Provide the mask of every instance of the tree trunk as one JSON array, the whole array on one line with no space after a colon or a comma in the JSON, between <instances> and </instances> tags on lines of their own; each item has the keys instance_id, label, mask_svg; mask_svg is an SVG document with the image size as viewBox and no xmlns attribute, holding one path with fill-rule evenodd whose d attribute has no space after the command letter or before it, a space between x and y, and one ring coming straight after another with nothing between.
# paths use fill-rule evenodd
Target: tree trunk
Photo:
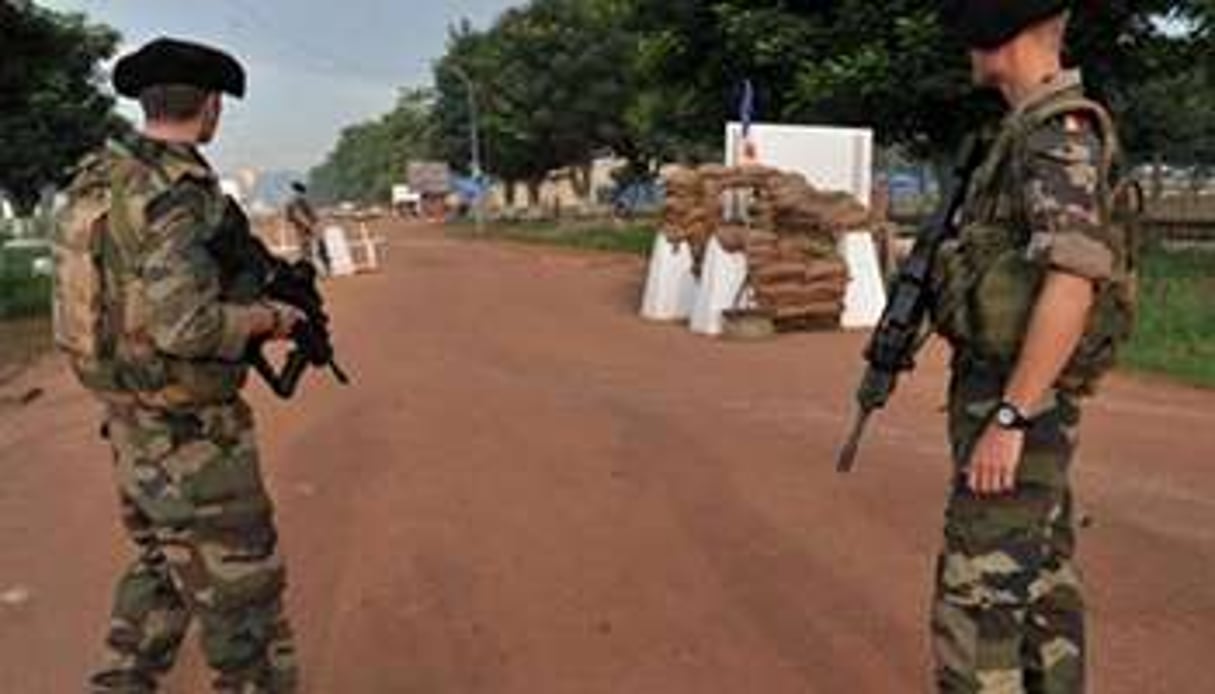
<instances>
[{"instance_id":1,"label":"tree trunk","mask_svg":"<svg viewBox=\"0 0 1215 694\"><path fill-rule=\"evenodd\" d=\"M1163 158L1161 154L1157 153L1154 157L1152 170L1151 191L1151 199L1157 203L1162 197L1164 190L1164 181L1163 183L1164 169Z\"/></svg>"},{"instance_id":2,"label":"tree trunk","mask_svg":"<svg viewBox=\"0 0 1215 694\"><path fill-rule=\"evenodd\" d=\"M593 162L585 162L573 168L571 176L576 196L584 203L591 203L592 189Z\"/></svg>"},{"instance_id":3,"label":"tree trunk","mask_svg":"<svg viewBox=\"0 0 1215 694\"><path fill-rule=\"evenodd\" d=\"M953 155L938 152L931 160L932 173L936 181L937 187L937 194L934 205L920 209L926 217L941 205L943 196L955 185L955 174L954 169L955 163Z\"/></svg>"},{"instance_id":4,"label":"tree trunk","mask_svg":"<svg viewBox=\"0 0 1215 694\"><path fill-rule=\"evenodd\" d=\"M537 179L527 180L526 184L529 201L529 208L537 208L540 204L542 180Z\"/></svg>"}]
</instances>

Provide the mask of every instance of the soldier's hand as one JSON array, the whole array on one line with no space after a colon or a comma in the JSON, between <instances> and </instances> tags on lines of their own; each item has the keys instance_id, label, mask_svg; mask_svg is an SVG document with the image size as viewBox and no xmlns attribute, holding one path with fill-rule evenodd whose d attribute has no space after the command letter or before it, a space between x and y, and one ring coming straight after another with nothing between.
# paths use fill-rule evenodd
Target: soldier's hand
<instances>
[{"instance_id":1,"label":"soldier's hand","mask_svg":"<svg viewBox=\"0 0 1215 694\"><path fill-rule=\"evenodd\" d=\"M1015 430L1004 429L993 424L989 426L979 440L972 455L967 473L969 490L980 496L1004 494L1013 491L1016 485L1016 475L1024 445L1024 432Z\"/></svg>"},{"instance_id":2,"label":"soldier's hand","mask_svg":"<svg viewBox=\"0 0 1215 694\"><path fill-rule=\"evenodd\" d=\"M260 333L271 340L285 340L290 338L295 327L306 319L305 313L294 307L280 302L268 301L262 304L266 311L266 320Z\"/></svg>"}]
</instances>

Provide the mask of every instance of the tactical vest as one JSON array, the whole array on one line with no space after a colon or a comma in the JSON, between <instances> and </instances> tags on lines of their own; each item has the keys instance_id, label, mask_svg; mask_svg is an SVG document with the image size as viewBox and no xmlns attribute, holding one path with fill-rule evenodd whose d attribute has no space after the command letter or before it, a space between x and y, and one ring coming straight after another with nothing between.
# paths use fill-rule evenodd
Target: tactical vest
<instances>
[{"instance_id":1,"label":"tactical vest","mask_svg":"<svg viewBox=\"0 0 1215 694\"><path fill-rule=\"evenodd\" d=\"M226 402L235 396L244 380L245 367L226 363L175 359L158 352L147 328L149 310L141 284L141 265L147 249L144 208L149 200L170 192L174 183L169 171L139 156L127 144L111 141L102 152L87 158L67 191L69 202L57 220L53 241L53 330L55 344L66 356L81 384L107 402L161 408L177 408ZM222 198L216 195L215 224L222 215ZM131 192L131 186L139 186L138 194Z\"/></svg>"},{"instance_id":2,"label":"tactical vest","mask_svg":"<svg viewBox=\"0 0 1215 694\"><path fill-rule=\"evenodd\" d=\"M953 345L956 357L1010 375L1020 353L1047 268L1044 262L1031 259L1029 252L1031 228L1021 196L1025 189L1029 136L1056 118L1069 114L1086 114L1097 127L1103 155L1099 164L1098 207L1100 222L1110 235L1115 258L1113 276L1097 283L1094 301L1083 337L1055 386L1062 394L1091 395L1102 376L1113 367L1119 346L1129 337L1135 320L1137 260L1137 218L1142 199L1132 181L1114 183L1114 166L1118 151L1117 136L1111 118L1101 106L1077 93L1064 93L1051 98L1046 104L1008 118L986 159L972 179L958 237L943 243L935 266L933 319L936 330Z\"/></svg>"}]
</instances>

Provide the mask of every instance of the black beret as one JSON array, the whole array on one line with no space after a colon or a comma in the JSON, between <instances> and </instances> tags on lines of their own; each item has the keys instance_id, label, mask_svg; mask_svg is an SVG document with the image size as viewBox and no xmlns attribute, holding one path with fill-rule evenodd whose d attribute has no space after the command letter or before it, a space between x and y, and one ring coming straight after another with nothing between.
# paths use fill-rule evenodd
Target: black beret
<instances>
[{"instance_id":1,"label":"black beret","mask_svg":"<svg viewBox=\"0 0 1215 694\"><path fill-rule=\"evenodd\" d=\"M975 49L991 50L1007 42L1032 25L1063 12L1072 4L1069 0L944 0L941 13L945 23L958 33L968 46Z\"/></svg>"},{"instance_id":2,"label":"black beret","mask_svg":"<svg viewBox=\"0 0 1215 694\"><path fill-rule=\"evenodd\" d=\"M113 72L113 82L115 89L120 95L131 98L138 98L142 90L150 86L169 84L182 84L194 86L208 91L223 92L239 98L245 95L246 81L244 69L237 60L225 52L200 44L169 38L158 38L120 59Z\"/></svg>"}]
</instances>

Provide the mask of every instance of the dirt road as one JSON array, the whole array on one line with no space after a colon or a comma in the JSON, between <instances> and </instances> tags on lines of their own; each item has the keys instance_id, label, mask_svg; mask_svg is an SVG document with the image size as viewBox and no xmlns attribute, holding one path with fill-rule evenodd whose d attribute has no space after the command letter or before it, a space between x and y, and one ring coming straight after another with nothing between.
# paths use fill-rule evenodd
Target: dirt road
<instances>
[{"instance_id":1,"label":"dirt road","mask_svg":"<svg viewBox=\"0 0 1215 694\"><path fill-rule=\"evenodd\" d=\"M290 596L310 692L328 694L568 694L900 693L929 691L925 614L947 471L940 413L943 369L935 354L876 424L855 477L835 477L831 459L844 428L862 335L816 334L740 346L698 338L677 327L645 324L634 316L641 265L629 258L445 240L432 228L395 229L386 272L330 284L340 350L357 385L343 390L316 376L290 407L254 393L292 581ZM1088 411L1077 481L1083 507L1095 524L1081 535L1092 613L1094 691L1106 694L1215 692L1215 671L1204 662L1215 639L1215 394L1120 377ZM104 625L110 584L124 558L105 450L96 435L95 408L56 364L46 361L5 389L44 387L46 394L28 406L0 405L0 690L9 694L78 692ZM194 644L169 692L206 691Z\"/></svg>"}]
</instances>

